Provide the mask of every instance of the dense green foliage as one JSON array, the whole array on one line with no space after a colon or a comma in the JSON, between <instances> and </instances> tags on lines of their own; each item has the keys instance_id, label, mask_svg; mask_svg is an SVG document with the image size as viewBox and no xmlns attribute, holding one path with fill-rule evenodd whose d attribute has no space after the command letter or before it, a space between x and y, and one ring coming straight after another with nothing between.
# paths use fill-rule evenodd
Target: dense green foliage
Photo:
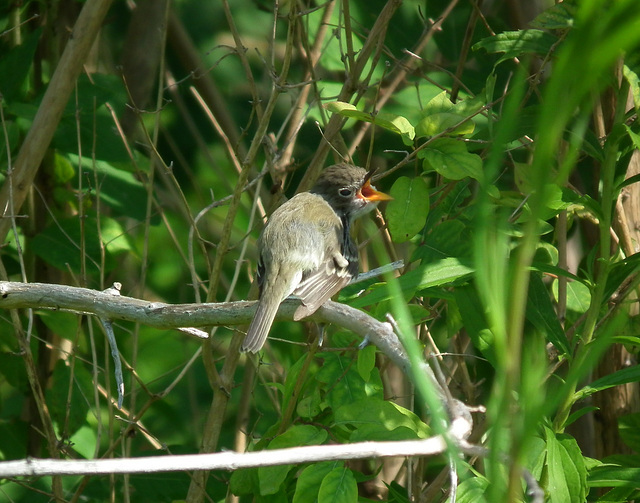
<instances>
[{"instance_id":1,"label":"dense green foliage","mask_svg":"<svg viewBox=\"0 0 640 503\"><path fill-rule=\"evenodd\" d=\"M102 290L120 281L123 295L167 303L218 302L255 298L255 242L265 218L284 197L308 188L323 166L347 159L358 165L378 168L376 186L395 198L356 227L363 269L404 259L400 272L344 288L338 299L384 322L390 314L414 367L405 376L373 344L359 349L360 339L347 330L327 325L321 347L314 323L278 322L260 359L237 355L243 327L215 327L206 343L180 332L117 321L113 326L123 360L126 393L122 410L117 410L112 357L99 319L79 313L34 309L0 313L0 461L37 457L83 459L291 447L429 438L434 429L428 383L417 362L438 359L452 394L470 406L482 406L470 442L488 448L482 455L315 463L189 474L176 465L176 473L122 476L46 477L0 480L0 501L221 501L233 494L243 501L446 501L450 493L449 462L457 462L457 501L530 501L537 485L551 502L624 502L640 498L638 315L640 213L627 203L639 200L640 8L638 1L492 2L347 0L340 2L214 2L141 0L136 7L116 0L107 13L98 42L77 81L23 205L3 214L10 226L2 237L0 280L64 284ZM28 138L80 8L95 3L67 1L13 2L0 8L1 184L6 188L29 144ZM3 188L0 203L7 209L14 203ZM528 21L524 6L540 7Z\"/></svg>"}]
</instances>

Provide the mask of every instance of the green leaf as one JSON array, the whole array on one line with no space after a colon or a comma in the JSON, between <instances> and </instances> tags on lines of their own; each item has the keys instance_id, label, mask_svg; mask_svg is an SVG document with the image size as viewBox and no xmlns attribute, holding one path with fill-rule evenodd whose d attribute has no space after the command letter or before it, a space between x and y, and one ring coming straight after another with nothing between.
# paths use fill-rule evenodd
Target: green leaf
<instances>
[{"instance_id":1,"label":"green leaf","mask_svg":"<svg viewBox=\"0 0 640 503\"><path fill-rule=\"evenodd\" d=\"M296 411L299 415L301 417L310 419L315 417L322 412L322 398L318 389L316 388L312 392L301 399L298 403L296 407Z\"/></svg>"},{"instance_id":2,"label":"green leaf","mask_svg":"<svg viewBox=\"0 0 640 503\"><path fill-rule=\"evenodd\" d=\"M396 439L396 440L426 438L430 435L430 428L424 423L412 412L392 402L382 400L365 399L343 405L334 412L335 424L353 428L350 438L351 442ZM389 434L394 432L398 434L395 436Z\"/></svg>"},{"instance_id":3,"label":"green leaf","mask_svg":"<svg viewBox=\"0 0 640 503\"><path fill-rule=\"evenodd\" d=\"M636 501L640 495L640 491L633 487L617 487L612 489L602 496L598 498L597 503L626 503L630 501Z\"/></svg>"},{"instance_id":4,"label":"green leaf","mask_svg":"<svg viewBox=\"0 0 640 503\"><path fill-rule=\"evenodd\" d=\"M444 177L451 180L458 180L468 177L478 180L483 180L483 167L482 160L478 155L469 153L464 142L446 138L440 138L430 143L425 149L418 152L418 157L424 159L424 166L425 170L435 170Z\"/></svg>"},{"instance_id":5,"label":"green leaf","mask_svg":"<svg viewBox=\"0 0 640 503\"><path fill-rule=\"evenodd\" d=\"M590 487L626 487L637 488L640 477L640 468L636 467L628 467L606 464L592 469L589 473L588 483Z\"/></svg>"},{"instance_id":6,"label":"green leaf","mask_svg":"<svg viewBox=\"0 0 640 503\"><path fill-rule=\"evenodd\" d=\"M78 364L74 365L72 375L71 368L62 360L57 360L51 379L51 387L46 391L47 401L52 417L57 424L60 432L70 436L85 425L91 397L93 396L93 380L91 375L83 366Z\"/></svg>"},{"instance_id":7,"label":"green leaf","mask_svg":"<svg viewBox=\"0 0 640 503\"><path fill-rule=\"evenodd\" d=\"M587 472L582 454L575 440L568 435L557 435L551 430L545 426L547 445L548 486L547 490L551 503L584 503L587 492Z\"/></svg>"},{"instance_id":8,"label":"green leaf","mask_svg":"<svg viewBox=\"0 0 640 503\"><path fill-rule=\"evenodd\" d=\"M0 59L0 90L3 100L11 101L15 98L19 96L22 87L29 73L39 41L42 31L41 27L28 34L21 44L4 53Z\"/></svg>"},{"instance_id":9,"label":"green leaf","mask_svg":"<svg viewBox=\"0 0 640 503\"><path fill-rule=\"evenodd\" d=\"M325 430L309 425L294 425L282 434L274 438L269 444L268 449L279 449L307 445L321 445L326 439L328 434ZM294 465L283 465L281 466L259 467L258 471L260 494L263 495L276 494L279 490L281 485ZM265 456L268 456L268 452L265 452Z\"/></svg>"},{"instance_id":10,"label":"green leaf","mask_svg":"<svg viewBox=\"0 0 640 503\"><path fill-rule=\"evenodd\" d=\"M526 318L530 322L539 330L545 334L548 341L552 343L563 355L570 355L570 347L561 324L558 319L547 290L539 274L531 274L529 288L529 294L526 309Z\"/></svg>"},{"instance_id":11,"label":"green leaf","mask_svg":"<svg viewBox=\"0 0 640 503\"><path fill-rule=\"evenodd\" d=\"M615 262L611 266L609 274L607 278L607 283L605 291L605 298L608 298L616 292L620 286L626 282L629 278L634 276L640 269L640 253L636 253L623 260Z\"/></svg>"},{"instance_id":12,"label":"green leaf","mask_svg":"<svg viewBox=\"0 0 640 503\"><path fill-rule=\"evenodd\" d=\"M300 377L300 373L305 364L308 355L305 354L292 364L288 370L284 384L283 396L282 401L284 409L288 408L290 400L296 400L299 398L295 394L297 386L297 382Z\"/></svg>"},{"instance_id":13,"label":"green leaf","mask_svg":"<svg viewBox=\"0 0 640 503\"><path fill-rule=\"evenodd\" d=\"M640 135L634 132L633 131L628 125L624 124L624 126L626 130L636 149L640 149Z\"/></svg>"},{"instance_id":14,"label":"green leaf","mask_svg":"<svg viewBox=\"0 0 640 503\"><path fill-rule=\"evenodd\" d=\"M543 438L537 435L530 440L528 449L526 451L526 466L529 470L532 476L537 480L541 479L545 470L547 446Z\"/></svg>"},{"instance_id":15,"label":"green leaf","mask_svg":"<svg viewBox=\"0 0 640 503\"><path fill-rule=\"evenodd\" d=\"M591 298L591 291L585 284L575 281L568 281L566 286L567 290L567 296L566 301L567 309L579 314L584 314L590 306ZM558 282L557 280L553 282L553 293L556 300L558 299Z\"/></svg>"},{"instance_id":16,"label":"green leaf","mask_svg":"<svg viewBox=\"0 0 640 503\"><path fill-rule=\"evenodd\" d=\"M636 452L640 452L640 413L635 413L622 416L618 418L618 428L620 436L626 445Z\"/></svg>"},{"instance_id":17,"label":"green leaf","mask_svg":"<svg viewBox=\"0 0 640 503\"><path fill-rule=\"evenodd\" d=\"M576 396L579 399L589 396L599 391L620 385L640 381L640 365L635 365L620 370L596 380L589 385L587 385L577 392Z\"/></svg>"},{"instance_id":18,"label":"green leaf","mask_svg":"<svg viewBox=\"0 0 640 503\"><path fill-rule=\"evenodd\" d=\"M328 352L324 352L318 355L323 361L323 367L315 374L318 381L325 384L326 393L325 400L331 408L335 410L345 404L382 395L382 385L380 376L378 372L372 372L368 381L364 381L360 375L352 358Z\"/></svg>"},{"instance_id":19,"label":"green leaf","mask_svg":"<svg viewBox=\"0 0 640 503\"><path fill-rule=\"evenodd\" d=\"M574 23L574 18L577 9L576 6L568 2L561 2L545 10L534 19L530 24L533 28L537 28L549 30L571 28Z\"/></svg>"},{"instance_id":20,"label":"green leaf","mask_svg":"<svg viewBox=\"0 0 640 503\"><path fill-rule=\"evenodd\" d=\"M60 184L64 184L73 179L76 174L76 171L67 158L61 155L56 152L54 158L54 181L56 185Z\"/></svg>"},{"instance_id":21,"label":"green leaf","mask_svg":"<svg viewBox=\"0 0 640 503\"><path fill-rule=\"evenodd\" d=\"M76 452L86 459L92 459L94 456L97 437L95 428L86 425L82 425L70 438L70 442L75 452Z\"/></svg>"},{"instance_id":22,"label":"green leaf","mask_svg":"<svg viewBox=\"0 0 640 503\"><path fill-rule=\"evenodd\" d=\"M459 220L445 220L436 226L425 238L423 243L417 248L412 257L412 260L421 259L424 263L435 262L450 257L469 257L471 251L469 245L471 237L471 232L468 226L463 222Z\"/></svg>"},{"instance_id":23,"label":"green leaf","mask_svg":"<svg viewBox=\"0 0 640 503\"><path fill-rule=\"evenodd\" d=\"M231 492L236 496L253 495L259 491L258 468L248 468L234 471L231 476L229 483Z\"/></svg>"},{"instance_id":24,"label":"green leaf","mask_svg":"<svg viewBox=\"0 0 640 503\"><path fill-rule=\"evenodd\" d=\"M589 413L599 410L598 407L592 406L584 407L579 409L572 413L564 423L564 427L568 427L568 426L576 421L581 417Z\"/></svg>"},{"instance_id":25,"label":"green leaf","mask_svg":"<svg viewBox=\"0 0 640 503\"><path fill-rule=\"evenodd\" d=\"M375 367L376 355L376 349L374 345L369 345L359 351L358 350L357 365L357 369L360 376L364 382L368 382L371 377L371 373Z\"/></svg>"},{"instance_id":26,"label":"green leaf","mask_svg":"<svg viewBox=\"0 0 640 503\"><path fill-rule=\"evenodd\" d=\"M461 135L473 133L476 125L470 120L468 120L468 115L457 110L455 105L448 99L446 91L444 91L428 102L422 112L424 118L416 125L415 132L416 137L431 137L459 124L458 126L451 130L448 134L453 135Z\"/></svg>"},{"instance_id":27,"label":"green leaf","mask_svg":"<svg viewBox=\"0 0 640 503\"><path fill-rule=\"evenodd\" d=\"M630 91L633 98L634 106L638 113L640 110L640 80L637 74L631 70L628 66L624 65L623 70L624 76L628 83L630 87Z\"/></svg>"},{"instance_id":28,"label":"green leaf","mask_svg":"<svg viewBox=\"0 0 640 503\"><path fill-rule=\"evenodd\" d=\"M418 291L453 283L470 277L474 270L463 263L457 258L450 257L445 259L430 263L421 265L417 268L406 273L398 279L400 288L410 298ZM383 284L378 288L374 289L368 294L353 300L350 304L354 307L358 308L378 303L391 298L389 291Z\"/></svg>"},{"instance_id":29,"label":"green leaf","mask_svg":"<svg viewBox=\"0 0 640 503\"><path fill-rule=\"evenodd\" d=\"M324 104L325 108L333 113L337 113L342 116L374 124L403 137L404 144L411 145L415 134L414 128L408 120L402 116L384 113L373 114L358 110L354 105L344 102L337 101Z\"/></svg>"},{"instance_id":30,"label":"green leaf","mask_svg":"<svg viewBox=\"0 0 640 503\"><path fill-rule=\"evenodd\" d=\"M333 470L337 468L342 468L345 464L341 461L328 461L313 464L303 469L297 479L295 492L293 498L293 503L305 503L318 501L317 500L321 484L325 477Z\"/></svg>"},{"instance_id":31,"label":"green leaf","mask_svg":"<svg viewBox=\"0 0 640 503\"><path fill-rule=\"evenodd\" d=\"M393 198L387 205L385 212L390 232L394 242L401 243L410 239L423 229L430 207L428 186L422 178L418 177L412 179L403 176L397 179L390 190L390 194Z\"/></svg>"},{"instance_id":32,"label":"green leaf","mask_svg":"<svg viewBox=\"0 0 640 503\"><path fill-rule=\"evenodd\" d=\"M505 58L517 56L528 53L533 53L543 55L548 53L557 41L557 38L549 33L538 29L531 29L529 30L507 31L485 38L478 42L473 46L473 50L485 49L488 53L505 53Z\"/></svg>"},{"instance_id":33,"label":"green leaf","mask_svg":"<svg viewBox=\"0 0 640 503\"><path fill-rule=\"evenodd\" d=\"M30 391L30 387L23 358L17 354L4 352L0 352L0 373L6 382L21 392L26 394Z\"/></svg>"},{"instance_id":34,"label":"green leaf","mask_svg":"<svg viewBox=\"0 0 640 503\"><path fill-rule=\"evenodd\" d=\"M78 217L59 220L45 229L33 238L31 244L35 253L46 262L60 270L70 269L75 272L80 272L82 260L80 242L84 239L85 260L89 270L94 272L100 269L101 257L101 249L100 238L104 239L102 243L106 247L105 266L107 272L113 269L116 265L115 254L132 249L125 232L117 221L104 217L99 220L104 234L99 234L97 228L98 222L93 218L85 219L84 231L81 227Z\"/></svg>"},{"instance_id":35,"label":"green leaf","mask_svg":"<svg viewBox=\"0 0 640 503\"><path fill-rule=\"evenodd\" d=\"M465 285L454 290L454 297L462 319L463 324L474 346L492 363L496 361L493 332L489 328L483 308L477 292L474 286L470 285Z\"/></svg>"},{"instance_id":36,"label":"green leaf","mask_svg":"<svg viewBox=\"0 0 640 503\"><path fill-rule=\"evenodd\" d=\"M458 486L457 491L457 495L455 503L486 503L486 499L485 494L489 485L488 479L480 476L476 476L462 481ZM452 503L450 497L445 503Z\"/></svg>"},{"instance_id":37,"label":"green leaf","mask_svg":"<svg viewBox=\"0 0 640 503\"><path fill-rule=\"evenodd\" d=\"M131 173L123 169L120 169L105 161L94 161L84 156L81 163L85 186L88 179L93 191L97 190L93 183L99 184L99 195L101 200L112 208L120 215L142 221L146 219L147 204L148 194L142 183ZM79 160L76 154L66 154L72 165L77 166ZM157 216L151 222L155 225L161 220Z\"/></svg>"},{"instance_id":38,"label":"green leaf","mask_svg":"<svg viewBox=\"0 0 640 503\"><path fill-rule=\"evenodd\" d=\"M318 494L318 503L356 503L358 500L358 490L356 481L351 470L345 467L336 467L326 475L321 484Z\"/></svg>"}]
</instances>

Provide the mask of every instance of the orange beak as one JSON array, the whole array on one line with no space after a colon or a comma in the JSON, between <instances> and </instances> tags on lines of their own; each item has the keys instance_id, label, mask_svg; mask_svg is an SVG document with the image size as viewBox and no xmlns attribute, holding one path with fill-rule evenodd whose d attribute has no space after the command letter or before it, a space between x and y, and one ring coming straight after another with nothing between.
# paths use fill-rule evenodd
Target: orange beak
<instances>
[{"instance_id":1,"label":"orange beak","mask_svg":"<svg viewBox=\"0 0 640 503\"><path fill-rule=\"evenodd\" d=\"M358 191L357 196L367 201L383 201L392 200L392 197L382 192L378 191L375 187L371 185L370 180L375 170L371 170L367 175L364 183L360 190Z\"/></svg>"}]
</instances>

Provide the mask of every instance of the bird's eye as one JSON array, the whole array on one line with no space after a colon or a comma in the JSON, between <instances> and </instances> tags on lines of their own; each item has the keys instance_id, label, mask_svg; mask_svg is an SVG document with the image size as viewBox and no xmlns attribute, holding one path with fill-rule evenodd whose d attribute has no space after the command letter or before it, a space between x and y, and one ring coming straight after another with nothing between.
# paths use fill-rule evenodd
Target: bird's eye
<instances>
[{"instance_id":1,"label":"bird's eye","mask_svg":"<svg viewBox=\"0 0 640 503\"><path fill-rule=\"evenodd\" d=\"M344 197L348 197L352 195L352 189L346 188L342 188L344 189L340 189L339 192L340 196Z\"/></svg>"}]
</instances>

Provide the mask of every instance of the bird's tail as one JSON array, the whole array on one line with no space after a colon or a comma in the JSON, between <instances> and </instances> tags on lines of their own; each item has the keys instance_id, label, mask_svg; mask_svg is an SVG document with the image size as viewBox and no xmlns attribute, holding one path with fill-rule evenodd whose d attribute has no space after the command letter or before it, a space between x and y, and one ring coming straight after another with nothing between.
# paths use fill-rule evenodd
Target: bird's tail
<instances>
[{"instance_id":1,"label":"bird's tail","mask_svg":"<svg viewBox=\"0 0 640 503\"><path fill-rule=\"evenodd\" d=\"M264 298L259 301L256 313L249 327L241 349L244 352L256 353L262 348L266 340L272 324L279 308L279 302L273 302L273 299Z\"/></svg>"}]
</instances>

